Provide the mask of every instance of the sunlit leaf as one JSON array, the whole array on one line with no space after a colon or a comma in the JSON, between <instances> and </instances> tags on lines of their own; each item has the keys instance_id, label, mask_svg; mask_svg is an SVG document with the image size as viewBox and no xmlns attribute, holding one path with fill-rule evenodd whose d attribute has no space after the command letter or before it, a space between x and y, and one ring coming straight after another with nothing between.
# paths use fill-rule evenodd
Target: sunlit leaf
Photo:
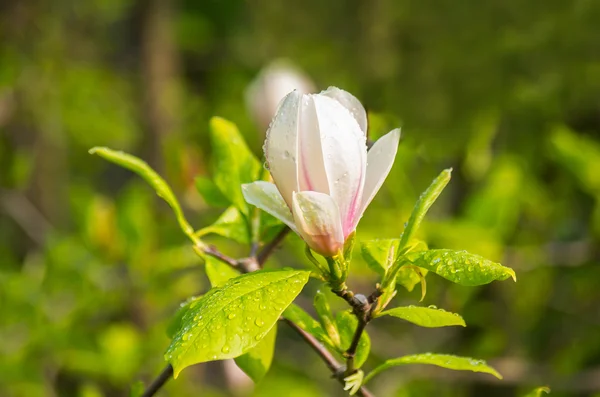
<instances>
[{"instance_id":1,"label":"sunlit leaf","mask_svg":"<svg viewBox=\"0 0 600 397\"><path fill-rule=\"evenodd\" d=\"M408 306L406 307L398 307L382 312L379 316L387 315L400 318L417 325L431 328L435 327L456 326L467 326L461 316L457 314L433 307L428 307Z\"/></svg>"},{"instance_id":2,"label":"sunlit leaf","mask_svg":"<svg viewBox=\"0 0 600 397\"><path fill-rule=\"evenodd\" d=\"M213 117L210 122L210 135L213 152L213 169L214 183L226 198L244 214L248 216L248 206L242 194L241 185L245 183L249 183L258 179L262 165L249 149L235 124L220 117Z\"/></svg>"},{"instance_id":3,"label":"sunlit leaf","mask_svg":"<svg viewBox=\"0 0 600 397\"><path fill-rule=\"evenodd\" d=\"M220 287L227 283L231 279L239 276L241 273L237 270L233 268L229 265L218 259L209 255L204 255L205 263L205 270L208 278L212 287Z\"/></svg>"},{"instance_id":4,"label":"sunlit leaf","mask_svg":"<svg viewBox=\"0 0 600 397\"><path fill-rule=\"evenodd\" d=\"M207 178L201 177L195 177L195 186L199 193L207 204L214 207L226 207L230 205L230 201L226 198L213 181Z\"/></svg>"},{"instance_id":5,"label":"sunlit leaf","mask_svg":"<svg viewBox=\"0 0 600 397\"><path fill-rule=\"evenodd\" d=\"M193 296L189 298L185 301L180 304L180 306L171 320L168 324L166 330L167 336L172 339L177 333L181 329L182 325L183 319L186 313L197 304L202 295L197 296Z\"/></svg>"},{"instance_id":6,"label":"sunlit leaf","mask_svg":"<svg viewBox=\"0 0 600 397\"><path fill-rule=\"evenodd\" d=\"M399 247L400 239L378 239L366 241L361 243L361 254L371 269L383 276L386 272L388 268L393 262ZM397 272L396 279L396 283L402 286L411 292L417 284L421 283L421 277L412 268L404 267ZM422 240L412 239L408 247L411 251L420 251L428 248ZM424 277L427 273L427 269L422 271Z\"/></svg>"},{"instance_id":7,"label":"sunlit leaf","mask_svg":"<svg viewBox=\"0 0 600 397\"><path fill-rule=\"evenodd\" d=\"M317 321L296 304L292 304L283 312L283 317L295 323L299 327L314 337L331 350L334 351L338 350L319 322Z\"/></svg>"},{"instance_id":8,"label":"sunlit leaf","mask_svg":"<svg viewBox=\"0 0 600 397\"><path fill-rule=\"evenodd\" d=\"M330 306L326 296L323 292L317 291L313 303L322 326L326 331L328 335L335 345L338 346L340 345L340 336L337 329L334 318L332 314Z\"/></svg>"},{"instance_id":9,"label":"sunlit leaf","mask_svg":"<svg viewBox=\"0 0 600 397\"><path fill-rule=\"evenodd\" d=\"M405 356L399 358L387 360L372 371L365 377L364 383L366 383L375 376L383 371L396 366L411 364L423 364L434 365L445 368L455 370L463 370L487 373L492 375L501 380L502 376L493 368L487 365L485 361L471 358L442 354L425 353L420 354Z\"/></svg>"},{"instance_id":10,"label":"sunlit leaf","mask_svg":"<svg viewBox=\"0 0 600 397\"><path fill-rule=\"evenodd\" d=\"M361 242L361 253L363 258L372 270L383 276L391 263L389 260L389 254L392 249L397 253L398 246L400 239L375 239L377 240L372 240Z\"/></svg>"},{"instance_id":11,"label":"sunlit leaf","mask_svg":"<svg viewBox=\"0 0 600 397\"><path fill-rule=\"evenodd\" d=\"M400 247L401 250L408 246L414 235L418 229L427 212L439 196L450 180L452 170L451 168L443 171L420 196L415 206L407 223L404 231L401 236Z\"/></svg>"},{"instance_id":12,"label":"sunlit leaf","mask_svg":"<svg viewBox=\"0 0 600 397\"><path fill-rule=\"evenodd\" d=\"M185 367L198 363L237 357L245 353L258 344L268 333L285 309L300 292L308 280L310 272L297 270L279 270L275 271L259 271L243 275L230 280L221 287L212 289L192 308L183 316L182 327L173 339L164 357L173 365L175 378Z\"/></svg>"},{"instance_id":13,"label":"sunlit leaf","mask_svg":"<svg viewBox=\"0 0 600 397\"><path fill-rule=\"evenodd\" d=\"M486 259L478 255L471 254L465 251L457 251L445 249L439 249L420 252L410 253L403 258L417 266L433 272L451 281L464 286L474 286L486 284L496 280L505 280L511 276L516 282L516 277L515 273L512 269Z\"/></svg>"},{"instance_id":14,"label":"sunlit leaf","mask_svg":"<svg viewBox=\"0 0 600 397\"><path fill-rule=\"evenodd\" d=\"M201 237L210 234L214 234L231 239L242 244L249 244L250 240L250 236L248 224L242 213L235 207L231 206L225 210L217 220L213 224L201 229L196 232L197 237Z\"/></svg>"},{"instance_id":15,"label":"sunlit leaf","mask_svg":"<svg viewBox=\"0 0 600 397\"><path fill-rule=\"evenodd\" d=\"M266 337L255 346L239 357L235 358L236 364L257 384L269 370L273 358L276 336L276 327L273 327ZM240 272L222 261L216 258L206 255L205 260L206 272L210 282L213 287L219 287L227 283L227 281L240 275Z\"/></svg>"},{"instance_id":16,"label":"sunlit leaf","mask_svg":"<svg viewBox=\"0 0 600 397\"><path fill-rule=\"evenodd\" d=\"M148 182L154 189L158 195L166 201L173 210L181 228L186 235L195 243L199 242L198 238L194 235L194 230L186 220L180 205L168 184L145 162L134 156L120 151L116 151L105 147L95 147L89 150L89 154L96 154L107 160L130 170L136 173Z\"/></svg>"},{"instance_id":17,"label":"sunlit leaf","mask_svg":"<svg viewBox=\"0 0 600 397\"><path fill-rule=\"evenodd\" d=\"M241 369L256 383L260 382L267 373L270 368L273 358L277 333L277 328L275 325L264 338L255 346L246 353L236 358L235 361L239 368Z\"/></svg>"},{"instance_id":18,"label":"sunlit leaf","mask_svg":"<svg viewBox=\"0 0 600 397\"><path fill-rule=\"evenodd\" d=\"M343 351L347 350L350 346L352 341L358 324L358 320L354 315L347 311L342 311L337 314L336 319L336 324L340 334L341 344ZM371 344L370 339L366 331L363 331L357 347L355 358L355 367L360 368L368 358Z\"/></svg>"}]
</instances>

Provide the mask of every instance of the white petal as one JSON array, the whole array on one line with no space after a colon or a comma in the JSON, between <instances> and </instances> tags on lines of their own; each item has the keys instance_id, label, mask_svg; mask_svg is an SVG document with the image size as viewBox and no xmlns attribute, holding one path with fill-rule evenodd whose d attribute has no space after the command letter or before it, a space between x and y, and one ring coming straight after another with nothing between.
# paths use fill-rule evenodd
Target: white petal
<instances>
[{"instance_id":1,"label":"white petal","mask_svg":"<svg viewBox=\"0 0 600 397\"><path fill-rule=\"evenodd\" d=\"M395 129L390 132L376 141L367 154L367 163L366 178L359 217L361 217L365 210L372 200L384 182L392 167L397 151L400 135L400 129Z\"/></svg>"},{"instance_id":2,"label":"white petal","mask_svg":"<svg viewBox=\"0 0 600 397\"><path fill-rule=\"evenodd\" d=\"M314 97L321 138L323 156L329 187L330 196L334 199L338 206L341 214L344 236L347 237L355 228L358 218L366 172L367 150L365 137L355 119L345 107L335 100L323 95L318 95Z\"/></svg>"},{"instance_id":3,"label":"white petal","mask_svg":"<svg viewBox=\"0 0 600 397\"><path fill-rule=\"evenodd\" d=\"M342 248L344 243L344 239L338 207L331 197L325 194L316 192L305 191L293 194L293 214L298 232L311 249L325 256L332 256L338 253Z\"/></svg>"},{"instance_id":4,"label":"white petal","mask_svg":"<svg viewBox=\"0 0 600 397\"><path fill-rule=\"evenodd\" d=\"M311 95L304 95L302 99L299 124L298 147L298 177L299 191L314 191L329 194L329 185L326 171L324 163L320 129L315 106L315 96Z\"/></svg>"},{"instance_id":5,"label":"white petal","mask_svg":"<svg viewBox=\"0 0 600 397\"><path fill-rule=\"evenodd\" d=\"M284 199L290 209L292 204L292 193L298 190L297 171L297 167L298 119L300 102L302 95L295 91L293 91L286 96L280 104L275 117L268 130L264 146L265 156L275 183Z\"/></svg>"},{"instance_id":6,"label":"white petal","mask_svg":"<svg viewBox=\"0 0 600 397\"><path fill-rule=\"evenodd\" d=\"M346 91L340 89L336 87L330 87L321 93L336 100L349 110L354 117L358 123L363 133L366 135L367 131L367 114L364 108L358 99L351 94Z\"/></svg>"},{"instance_id":7,"label":"white petal","mask_svg":"<svg viewBox=\"0 0 600 397\"><path fill-rule=\"evenodd\" d=\"M253 205L275 217L283 222L293 230L296 231L296 229L292 214L275 185L271 183L263 181L257 181L252 183L242 185L242 191L245 199L249 204Z\"/></svg>"}]
</instances>

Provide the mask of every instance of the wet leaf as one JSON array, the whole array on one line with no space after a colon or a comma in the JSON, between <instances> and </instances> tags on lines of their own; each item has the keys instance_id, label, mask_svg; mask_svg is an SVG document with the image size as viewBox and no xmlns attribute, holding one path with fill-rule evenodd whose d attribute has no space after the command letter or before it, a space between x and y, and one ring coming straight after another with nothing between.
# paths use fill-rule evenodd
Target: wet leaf
<instances>
[{"instance_id":1,"label":"wet leaf","mask_svg":"<svg viewBox=\"0 0 600 397\"><path fill-rule=\"evenodd\" d=\"M409 306L405 307L397 307L383 312L377 317L387 315L399 318L420 326L429 328L451 326L466 326L463 318L457 314L433 307L428 307Z\"/></svg>"},{"instance_id":2,"label":"wet leaf","mask_svg":"<svg viewBox=\"0 0 600 397\"><path fill-rule=\"evenodd\" d=\"M259 271L243 275L230 280L221 287L211 289L204 297L183 316L182 326L173 339L165 355L165 359L173 365L175 378L186 367L197 363L238 357L256 346L269 332L285 309L300 292L308 280L310 272L295 270L279 270L275 271Z\"/></svg>"},{"instance_id":3,"label":"wet leaf","mask_svg":"<svg viewBox=\"0 0 600 397\"><path fill-rule=\"evenodd\" d=\"M516 274L512 269L486 259L478 255L471 254L465 251L457 251L445 249L440 249L406 254L404 258L416 266L429 270L451 281L464 286L476 286L486 284L496 280L505 280L510 277L516 282Z\"/></svg>"},{"instance_id":4,"label":"wet leaf","mask_svg":"<svg viewBox=\"0 0 600 397\"><path fill-rule=\"evenodd\" d=\"M487 365L485 361L471 358L442 354L425 353L420 354L405 356L398 358L387 360L372 371L365 377L364 383L366 383L375 376L383 371L396 366L411 364L423 364L434 365L453 370L463 370L487 373L492 375L501 380L502 376L493 368Z\"/></svg>"}]
</instances>

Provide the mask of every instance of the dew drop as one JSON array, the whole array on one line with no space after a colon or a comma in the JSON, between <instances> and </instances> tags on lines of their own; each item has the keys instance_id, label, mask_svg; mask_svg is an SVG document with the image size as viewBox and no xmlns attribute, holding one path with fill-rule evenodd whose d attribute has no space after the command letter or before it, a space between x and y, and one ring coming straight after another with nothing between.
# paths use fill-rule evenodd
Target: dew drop
<instances>
[{"instance_id":1,"label":"dew drop","mask_svg":"<svg viewBox=\"0 0 600 397\"><path fill-rule=\"evenodd\" d=\"M221 350L222 352L222 353L226 354L229 353L230 349L230 347L226 345L224 346L223 346Z\"/></svg>"},{"instance_id":2,"label":"dew drop","mask_svg":"<svg viewBox=\"0 0 600 397\"><path fill-rule=\"evenodd\" d=\"M259 317L257 318L256 318L254 323L255 323L256 326L260 327L264 326L264 321Z\"/></svg>"},{"instance_id":3,"label":"dew drop","mask_svg":"<svg viewBox=\"0 0 600 397\"><path fill-rule=\"evenodd\" d=\"M228 319L232 319L236 317L236 314L234 313L230 313L227 317Z\"/></svg>"}]
</instances>

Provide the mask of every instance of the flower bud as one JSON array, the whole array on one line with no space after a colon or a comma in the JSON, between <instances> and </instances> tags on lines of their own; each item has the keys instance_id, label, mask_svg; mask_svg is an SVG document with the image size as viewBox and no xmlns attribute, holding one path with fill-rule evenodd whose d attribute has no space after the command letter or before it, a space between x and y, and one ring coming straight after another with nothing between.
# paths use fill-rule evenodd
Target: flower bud
<instances>
[{"instance_id":1,"label":"flower bud","mask_svg":"<svg viewBox=\"0 0 600 397\"><path fill-rule=\"evenodd\" d=\"M367 119L365 110L357 99L348 93L333 86L320 94L304 95L297 91L290 92L282 101L267 133L264 147L265 155L275 184L260 181L242 186L247 201L281 220L303 238L310 248L324 256L330 257L336 255L343 249L345 240L355 231L358 222L390 171L396 154L400 133L398 129L392 131L377 141L367 153L366 142Z\"/></svg>"},{"instance_id":2,"label":"flower bud","mask_svg":"<svg viewBox=\"0 0 600 397\"><path fill-rule=\"evenodd\" d=\"M294 90L304 94L314 92L315 88L313 83L304 73L289 62L282 60L278 60L265 67L247 89L246 96L247 106L252 116L262 131L265 131L276 112L279 103L286 95Z\"/></svg>"}]
</instances>

